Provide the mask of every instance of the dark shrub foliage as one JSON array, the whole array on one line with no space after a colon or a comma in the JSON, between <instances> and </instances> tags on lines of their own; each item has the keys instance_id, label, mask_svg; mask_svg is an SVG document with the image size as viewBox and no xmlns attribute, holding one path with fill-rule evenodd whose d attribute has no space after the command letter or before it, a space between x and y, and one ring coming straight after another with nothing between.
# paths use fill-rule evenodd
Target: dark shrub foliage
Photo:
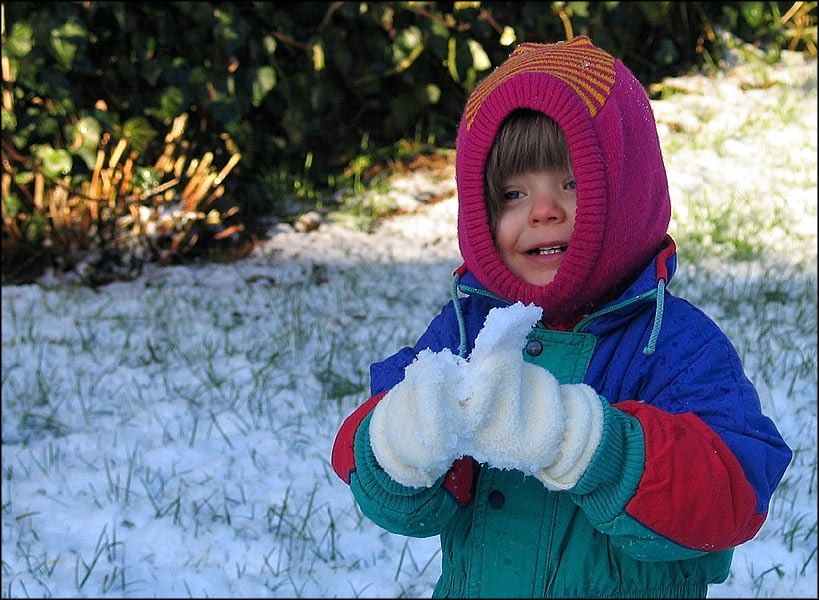
<instances>
[{"instance_id":1,"label":"dark shrub foliage","mask_svg":"<svg viewBox=\"0 0 819 600\"><path fill-rule=\"evenodd\" d=\"M644 84L695 67L714 67L722 55L725 30L768 51L773 60L783 47L816 53L816 2L235 2L17 2L4 4L3 147L5 171L16 178L4 184L4 197L13 187L32 183L29 173L42 172L48 182L58 176L74 187L92 176L101 140L127 138L130 148L144 157L158 157L164 146L160 135L179 115L189 115L184 143L192 155L211 152L217 169L238 153L242 157L224 186L245 219L279 210L282 195L292 193L294 181L304 189L331 189L341 183L356 157L406 141L423 146L452 147L460 113L469 91L521 41L549 42L584 34L628 64ZM17 191L17 201L23 202L27 194Z\"/></svg>"}]
</instances>

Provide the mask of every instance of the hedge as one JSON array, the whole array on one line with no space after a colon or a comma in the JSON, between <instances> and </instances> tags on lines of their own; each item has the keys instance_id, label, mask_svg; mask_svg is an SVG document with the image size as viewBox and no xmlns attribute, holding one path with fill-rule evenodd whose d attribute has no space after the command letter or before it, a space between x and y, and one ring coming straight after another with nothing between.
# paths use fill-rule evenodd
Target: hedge
<instances>
[{"instance_id":1,"label":"hedge","mask_svg":"<svg viewBox=\"0 0 819 600\"><path fill-rule=\"evenodd\" d=\"M142 159L140 190L161 184L151 167L168 146L164 133L184 115L187 125L177 140L189 158L210 153L217 172L235 157L230 176L222 183L225 197L235 204L246 223L259 215L285 211L283 201L288 195L316 191L314 201L361 174L362 158L402 146L451 148L467 93L520 41L555 41L582 34L626 62L645 85L692 68L715 68L723 54L723 30L764 49L774 61L783 47L814 52L816 2L147 2L84 2L16 2L3 4L3 143L4 179L4 244L9 236L8 215L32 215L34 174L74 191L94 176L101 150L124 138L133 157ZM9 213L6 198L17 207Z\"/></svg>"}]
</instances>

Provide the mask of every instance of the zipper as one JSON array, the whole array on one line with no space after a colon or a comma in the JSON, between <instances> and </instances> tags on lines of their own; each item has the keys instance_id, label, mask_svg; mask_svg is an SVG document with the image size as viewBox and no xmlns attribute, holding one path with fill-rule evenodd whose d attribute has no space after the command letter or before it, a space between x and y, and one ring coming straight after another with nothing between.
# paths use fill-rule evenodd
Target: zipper
<instances>
[{"instance_id":1,"label":"zipper","mask_svg":"<svg viewBox=\"0 0 819 600\"><path fill-rule=\"evenodd\" d=\"M463 284L458 283L458 289L463 292L467 294L474 295L481 295L490 298L508 305L511 304L509 301L503 299L487 290L482 289L473 287Z\"/></svg>"},{"instance_id":2,"label":"zipper","mask_svg":"<svg viewBox=\"0 0 819 600\"><path fill-rule=\"evenodd\" d=\"M535 578L535 585L538 587L534 590L536 594L546 597L546 593L548 588L551 584L555 571L551 566L555 534L555 530L557 522L559 494L549 491L546 494L547 500L551 505L551 518L548 524L549 528L549 539L545 549L545 553L544 560L538 561L539 565L539 572ZM544 519L543 526L546 526L546 519ZM552 574L548 581L547 574Z\"/></svg>"}]
</instances>

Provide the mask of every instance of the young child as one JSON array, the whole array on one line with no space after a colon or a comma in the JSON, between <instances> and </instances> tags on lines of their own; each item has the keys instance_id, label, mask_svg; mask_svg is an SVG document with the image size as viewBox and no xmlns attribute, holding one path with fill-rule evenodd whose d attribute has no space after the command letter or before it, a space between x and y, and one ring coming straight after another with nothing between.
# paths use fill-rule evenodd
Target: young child
<instances>
[{"instance_id":1,"label":"young child","mask_svg":"<svg viewBox=\"0 0 819 600\"><path fill-rule=\"evenodd\" d=\"M434 597L706 597L708 585L724 581L730 570L732 548L754 537L765 519L769 501L793 455L772 422L761 412L759 400L729 339L704 313L665 289L676 268L675 244L667 234L670 212L667 181L653 115L644 89L622 62L580 37L566 43L521 45L473 91L465 107L457 139L458 236L464 263L455 273L452 297L416 343L371 366L371 397L343 422L331 457L335 471L350 487L364 515L396 534L421 537L441 535L442 571Z\"/></svg>"}]
</instances>

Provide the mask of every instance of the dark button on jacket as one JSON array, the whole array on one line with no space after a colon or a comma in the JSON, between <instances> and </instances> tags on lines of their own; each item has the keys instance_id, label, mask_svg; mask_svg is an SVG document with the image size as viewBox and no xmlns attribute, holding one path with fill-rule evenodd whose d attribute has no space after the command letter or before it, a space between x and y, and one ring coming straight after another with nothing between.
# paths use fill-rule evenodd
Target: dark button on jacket
<instances>
[{"instance_id":1,"label":"dark button on jacket","mask_svg":"<svg viewBox=\"0 0 819 600\"><path fill-rule=\"evenodd\" d=\"M493 490L489 495L488 501L491 507L497 509L501 508L505 502L505 497L501 492L497 490Z\"/></svg>"},{"instance_id":2,"label":"dark button on jacket","mask_svg":"<svg viewBox=\"0 0 819 600\"><path fill-rule=\"evenodd\" d=\"M543 349L542 343L538 340L533 339L528 341L525 347L525 352L531 356L537 356L541 354Z\"/></svg>"}]
</instances>

